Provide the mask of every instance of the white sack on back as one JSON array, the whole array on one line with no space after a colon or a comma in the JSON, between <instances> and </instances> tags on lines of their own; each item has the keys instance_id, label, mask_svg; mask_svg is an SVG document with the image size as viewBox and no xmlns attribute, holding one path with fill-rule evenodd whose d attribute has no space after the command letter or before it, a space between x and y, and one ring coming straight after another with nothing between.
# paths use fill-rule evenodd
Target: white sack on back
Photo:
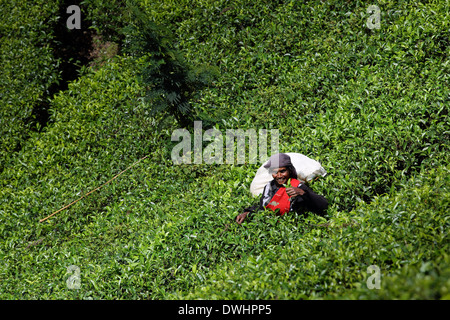
<instances>
[{"instance_id":1,"label":"white sack on back","mask_svg":"<svg viewBox=\"0 0 450 320\"><path fill-rule=\"evenodd\" d=\"M319 162L299 153L285 153L291 157L291 161L297 172L297 176L298 180L307 181L312 181L315 177L320 176L324 177L327 174L325 169L321 165ZM257 171L255 176L250 186L250 192L255 196L262 194L265 185L273 179L272 175L268 171L264 166L268 163L268 159Z\"/></svg>"}]
</instances>

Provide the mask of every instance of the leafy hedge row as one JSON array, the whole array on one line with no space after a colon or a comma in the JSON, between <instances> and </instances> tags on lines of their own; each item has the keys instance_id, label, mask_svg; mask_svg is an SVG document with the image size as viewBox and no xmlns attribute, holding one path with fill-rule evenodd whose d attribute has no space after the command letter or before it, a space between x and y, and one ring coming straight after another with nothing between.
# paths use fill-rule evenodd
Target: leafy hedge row
<instances>
[{"instance_id":1,"label":"leafy hedge row","mask_svg":"<svg viewBox=\"0 0 450 320\"><path fill-rule=\"evenodd\" d=\"M144 60L122 59L96 72L87 71L79 81L70 84L67 91L56 96L52 101L52 125L39 135L33 135L27 144L19 153L15 170L3 171L0 208L2 244L0 254L3 262L0 276L4 284L3 298L68 298L77 292L67 290L65 272L71 264L82 267L83 286L93 286L80 297L110 298L129 297L148 297L155 289L152 284L146 284L150 288L140 291L142 276L129 271L137 266L134 251L142 247L156 248L154 258L159 263L147 264L153 271L147 272L148 276L155 274L164 280L165 273L158 273L157 265L168 265L167 257L160 257L157 252L159 237L164 238L164 230L173 221L179 222L191 217L179 215L176 203L182 193L189 199L186 209L190 212L197 205L195 197L187 197L193 192L192 185L197 184L197 176L206 174L205 168L175 167L170 165L170 152L161 153L170 137L163 120L148 117L146 106L136 100L144 93L134 75L144 65ZM139 157L150 153L151 158L119 179L42 224L38 221L84 193L103 183ZM119 287L113 284L115 280L104 287L106 278L117 279ZM138 260L149 260L148 252ZM214 187L215 195L224 189ZM228 178L236 179L231 171ZM248 188L240 186L241 193ZM205 193L196 196L205 199ZM227 193L232 189L226 186ZM233 187L239 186L233 181Z\"/></svg>"},{"instance_id":2,"label":"leafy hedge row","mask_svg":"<svg viewBox=\"0 0 450 320\"><path fill-rule=\"evenodd\" d=\"M66 212L60 217L40 225L38 221L84 193L104 182L119 171L125 163L148 152L152 141L148 139L148 132L154 132L154 120L145 116L145 110L142 105L135 103L141 92L134 75L136 61L130 61L111 65L94 73L87 69L81 80L70 84L67 91L56 96L52 101L51 115L53 124L48 127L46 131L32 136L15 158L17 164L13 170L7 170L2 173L0 210L2 245L2 259L5 263L2 268L1 278L10 281L4 288L5 295L10 290L15 293L28 287L24 279L33 273L33 266L28 265L25 258L32 264L48 255L48 249L57 253L60 248L58 242L78 234L82 235L84 224L91 218L84 212L96 212L103 209L105 202L113 201L111 190L105 201L104 194L94 195L74 207L75 213ZM46 238L42 252L36 256L29 250L34 248L33 242ZM47 267L50 275L56 266L47 266L44 262L41 267ZM113 185L114 193L123 194L123 188L115 190Z\"/></svg>"},{"instance_id":3,"label":"leafy hedge row","mask_svg":"<svg viewBox=\"0 0 450 320\"><path fill-rule=\"evenodd\" d=\"M32 134L0 174L0 275L2 298L37 299L93 298L97 299L270 298L351 298L448 298L448 289L448 117L448 37L447 8L439 2L383 2L381 30L366 29L366 6L360 3L284 2L189 2L177 3L140 1L144 9L160 24L166 25L176 34L176 45L194 65L209 64L218 66L220 73L214 87L202 90L200 99L192 102L196 112L222 119L214 125L223 132L228 128L280 129L280 151L304 153L321 161L329 175L311 184L314 190L327 196L331 204L327 217L289 215L280 219L262 213L238 226L234 217L254 200L248 190L257 165L172 165L170 134L179 126L168 114L150 115L150 107L141 98L147 90L136 76L153 63L152 57L118 57L96 71L84 68L80 78L50 101L51 124L42 132ZM42 223L37 221L105 182L146 154L151 156L103 188ZM382 273L380 290L370 290L365 286L368 265L378 265ZM67 287L71 264L80 267L81 287L78 291Z\"/></svg>"},{"instance_id":4,"label":"leafy hedge row","mask_svg":"<svg viewBox=\"0 0 450 320\"><path fill-rule=\"evenodd\" d=\"M61 79L58 67L60 62L54 57L52 49L52 42L54 38L52 29L58 18L58 1L7 1L0 6L0 56L2 68L0 79L0 172L4 167L8 158L23 145L32 130L40 130L36 113L47 101L50 87L58 84Z\"/></svg>"},{"instance_id":5,"label":"leafy hedge row","mask_svg":"<svg viewBox=\"0 0 450 320\"><path fill-rule=\"evenodd\" d=\"M198 279L195 291L179 291L171 298L192 299L276 299L346 298L359 299L363 298L378 299L448 299L450 284L448 277L449 223L448 211L450 206L448 168L422 172L422 177L411 179L404 187L403 191L376 198L370 205L362 204L352 212L335 214L327 223L321 223L315 218L290 217L279 221L272 217L259 216L241 230L229 231L240 235L224 236L219 240L252 253L239 261L230 260L210 270L196 272ZM381 269L380 290L368 288L367 281L370 275L366 269L373 264ZM266 229L270 222L275 222Z\"/></svg>"},{"instance_id":6,"label":"leafy hedge row","mask_svg":"<svg viewBox=\"0 0 450 320\"><path fill-rule=\"evenodd\" d=\"M327 164L331 179L336 182L323 191L337 190L330 195L341 209L350 210L358 199L366 200L388 191L398 180L418 172L422 168L448 162L448 138L449 68L448 7L437 1L427 4L419 2L385 2L381 6L381 30L371 30L366 27L368 5L354 2L332 3L310 2L306 5L296 1L276 2L259 2L235 1L231 4L225 1L208 4L201 2L187 4L157 3L142 1L144 7L158 23L169 25L178 37L178 45L192 62L217 64L221 75L214 88L206 90L196 107L223 120L219 128L275 128L280 130L282 143L285 151L304 153Z\"/></svg>"}]
</instances>

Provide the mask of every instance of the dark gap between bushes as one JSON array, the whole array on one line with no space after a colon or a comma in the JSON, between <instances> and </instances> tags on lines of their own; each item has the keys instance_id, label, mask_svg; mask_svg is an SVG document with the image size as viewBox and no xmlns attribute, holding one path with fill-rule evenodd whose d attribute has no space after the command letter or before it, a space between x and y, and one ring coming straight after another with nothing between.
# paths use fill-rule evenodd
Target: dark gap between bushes
<instances>
[{"instance_id":1,"label":"dark gap between bushes","mask_svg":"<svg viewBox=\"0 0 450 320\"><path fill-rule=\"evenodd\" d=\"M52 84L43 95L40 103L35 106L32 113L30 121L40 125L39 129L35 126L30 126L36 131L41 131L49 124L50 118L49 114L50 100L53 96L59 92L67 89L69 82L76 80L79 76L79 71L81 67L88 65L95 59L98 52L95 39L99 39L95 31L90 28L92 24L83 13L82 5L81 4L82 0L64 0L60 5L58 12L59 18L53 27L53 32L54 38L52 47L55 60L59 60L58 71L60 75L59 82ZM67 26L67 20L73 13L67 13L67 8L71 5L78 5L81 10L81 29L69 29Z\"/></svg>"}]
</instances>

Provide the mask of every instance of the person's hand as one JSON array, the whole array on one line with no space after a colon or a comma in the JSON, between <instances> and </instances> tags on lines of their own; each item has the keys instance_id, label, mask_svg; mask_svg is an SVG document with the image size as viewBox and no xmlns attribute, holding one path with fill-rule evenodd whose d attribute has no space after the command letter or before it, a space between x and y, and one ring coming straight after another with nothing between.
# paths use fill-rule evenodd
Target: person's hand
<instances>
[{"instance_id":1,"label":"person's hand","mask_svg":"<svg viewBox=\"0 0 450 320\"><path fill-rule=\"evenodd\" d=\"M305 191L303 189L296 187L289 187L291 188L286 188L286 193L291 197L295 197L299 195L301 195L300 196L305 194Z\"/></svg>"},{"instance_id":2,"label":"person's hand","mask_svg":"<svg viewBox=\"0 0 450 320\"><path fill-rule=\"evenodd\" d=\"M250 212L246 212L239 214L236 219L236 221L239 225L240 224L244 221L246 217L249 213Z\"/></svg>"}]
</instances>

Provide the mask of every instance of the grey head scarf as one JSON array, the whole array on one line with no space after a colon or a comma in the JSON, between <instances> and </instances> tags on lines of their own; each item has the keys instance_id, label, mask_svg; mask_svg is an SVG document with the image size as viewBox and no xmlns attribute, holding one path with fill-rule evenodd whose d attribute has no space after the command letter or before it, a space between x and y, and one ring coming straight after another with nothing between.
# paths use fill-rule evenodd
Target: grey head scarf
<instances>
[{"instance_id":1,"label":"grey head scarf","mask_svg":"<svg viewBox=\"0 0 450 320\"><path fill-rule=\"evenodd\" d=\"M277 153L279 154L272 155L269 159L268 163L263 166L269 170L278 168L282 167L286 167L290 172L290 177L293 178L297 179L297 173L295 168L292 164L290 156L286 154L282 153Z\"/></svg>"}]
</instances>

